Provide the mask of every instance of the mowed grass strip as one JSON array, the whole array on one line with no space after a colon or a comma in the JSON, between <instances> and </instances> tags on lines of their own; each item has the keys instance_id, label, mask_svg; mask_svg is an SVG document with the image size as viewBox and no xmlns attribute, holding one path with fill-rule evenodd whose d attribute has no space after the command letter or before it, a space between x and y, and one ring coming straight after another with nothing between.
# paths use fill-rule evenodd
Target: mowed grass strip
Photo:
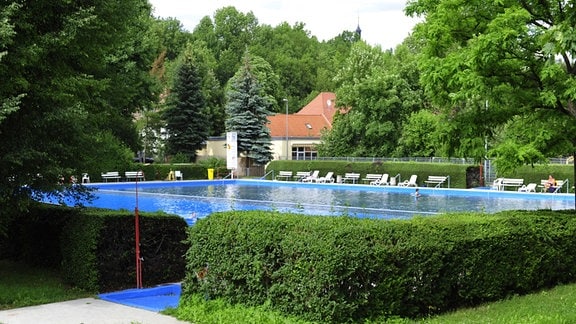
<instances>
[{"instance_id":1,"label":"mowed grass strip","mask_svg":"<svg viewBox=\"0 0 576 324\"><path fill-rule=\"evenodd\" d=\"M79 289L71 287L63 283L61 277L57 271L50 269L33 268L22 264L4 260L0 260L0 310L43 304L88 297L93 297L96 295Z\"/></svg>"},{"instance_id":2,"label":"mowed grass strip","mask_svg":"<svg viewBox=\"0 0 576 324\"><path fill-rule=\"evenodd\" d=\"M490 303L474 308L460 310L428 319L420 321L420 323L458 323L462 324L467 323L576 323L576 284L569 284L556 287L552 289L543 291L536 293L523 296L516 296L506 300Z\"/></svg>"}]
</instances>

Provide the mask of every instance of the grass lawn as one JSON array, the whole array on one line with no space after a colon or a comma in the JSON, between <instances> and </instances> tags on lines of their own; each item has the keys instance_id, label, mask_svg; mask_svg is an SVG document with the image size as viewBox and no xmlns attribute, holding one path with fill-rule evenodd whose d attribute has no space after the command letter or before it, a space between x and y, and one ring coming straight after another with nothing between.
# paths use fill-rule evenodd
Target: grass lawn
<instances>
[{"instance_id":1,"label":"grass lawn","mask_svg":"<svg viewBox=\"0 0 576 324\"><path fill-rule=\"evenodd\" d=\"M435 317L419 320L398 319L389 321L389 323L533 323L576 323L576 284L568 284L552 289L524 296L519 296L502 301L491 303L474 308L461 310ZM15 308L95 296L95 294L70 287L63 283L58 273L52 270L31 268L17 263L0 260L0 310ZM275 312L271 312L266 305L248 308L238 305L230 305L219 300L205 301L202 297L194 298L181 302L181 307L165 312L182 320L201 323L227 323L228 321L236 323L251 322L255 319L260 323L308 323L294 318L287 318ZM371 323L382 323L385 321L375 321Z\"/></svg>"},{"instance_id":2,"label":"grass lawn","mask_svg":"<svg viewBox=\"0 0 576 324\"><path fill-rule=\"evenodd\" d=\"M505 300L491 303L469 309L465 309L421 320L398 319L390 320L366 321L362 324L381 323L410 324L420 323L441 324L449 323L460 324L492 323L496 324L505 323L539 324L548 323L552 324L571 323L576 323L576 284L557 286L553 289L524 296L518 296ZM252 323L251 319L257 318L259 323L274 323L295 324L310 323L299 319L283 317L275 312L266 311L266 306L248 308L236 305L230 305L220 300L204 301L201 296L194 296L188 300L181 302L181 307L175 310L170 310L169 314L177 317L182 320L200 323L226 323L227 319L236 323Z\"/></svg>"},{"instance_id":3,"label":"grass lawn","mask_svg":"<svg viewBox=\"0 0 576 324\"><path fill-rule=\"evenodd\" d=\"M62 281L59 274L53 270L31 268L20 264L4 260L0 260L0 310L43 304L88 297L92 297L96 295L84 291L67 286Z\"/></svg>"},{"instance_id":4,"label":"grass lawn","mask_svg":"<svg viewBox=\"0 0 576 324\"><path fill-rule=\"evenodd\" d=\"M421 323L552 323L556 324L563 323L576 323L576 284L564 285L548 290L524 296L518 296L505 300L491 303L474 308L461 310L451 313L421 321Z\"/></svg>"}]
</instances>

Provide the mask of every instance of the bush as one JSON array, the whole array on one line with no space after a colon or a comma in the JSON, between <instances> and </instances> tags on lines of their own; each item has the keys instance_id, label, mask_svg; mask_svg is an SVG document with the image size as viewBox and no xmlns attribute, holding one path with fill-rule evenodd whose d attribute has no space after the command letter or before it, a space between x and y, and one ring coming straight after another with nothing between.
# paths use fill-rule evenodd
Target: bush
<instances>
[{"instance_id":1,"label":"bush","mask_svg":"<svg viewBox=\"0 0 576 324\"><path fill-rule=\"evenodd\" d=\"M319 170L321 175L331 171L336 175L341 175L352 172L361 174L361 178L369 173L376 174L388 173L392 178L399 174L398 182L406 180L413 174L417 175L419 185L425 186L424 181L430 176L450 176L450 186L453 188L467 188L467 169L471 166L460 164L438 163L416 162L360 162L338 161L321 161L317 160L307 161L291 161L280 160L280 161L271 161L265 170L269 180L273 180L271 171L273 170L277 172L281 170L293 172Z\"/></svg>"},{"instance_id":2,"label":"bush","mask_svg":"<svg viewBox=\"0 0 576 324\"><path fill-rule=\"evenodd\" d=\"M102 292L135 287L135 225L133 213L128 211L116 211L96 209L85 209L39 204L34 204L27 214L22 215L11 224L9 236L1 247L3 257L33 265L45 266L60 270L68 283L83 289ZM142 266L144 284L150 286L183 280L185 273L185 261L183 257L188 247L184 242L187 235L188 226L184 219L178 216L156 213L140 213L141 255L144 259ZM9 249L13 253L7 253L5 249Z\"/></svg>"},{"instance_id":3,"label":"bush","mask_svg":"<svg viewBox=\"0 0 576 324\"><path fill-rule=\"evenodd\" d=\"M135 248L134 215L126 211L115 211L90 209L68 222L64 230L62 239L63 261L62 267L66 269L65 278L78 287L105 292L135 287L136 280L135 259ZM140 213L140 255L143 259L142 265L143 283L147 286L153 286L169 282L176 282L184 279L185 263L183 257L187 247L183 242L185 238L188 225L181 217L158 213Z\"/></svg>"},{"instance_id":4,"label":"bush","mask_svg":"<svg viewBox=\"0 0 576 324\"><path fill-rule=\"evenodd\" d=\"M453 214L442 216L390 221L341 217L307 216L258 211L242 212L214 213L191 228L188 241L190 248L186 255L188 270L183 286L183 296L200 293L209 298L224 298L231 302L258 305L268 302L274 309L313 321L330 322L354 322L386 316L419 317L538 290L575 279L576 260L572 252L576 247L574 212L533 211L529 212L509 211L494 215L474 214Z\"/></svg>"}]
</instances>

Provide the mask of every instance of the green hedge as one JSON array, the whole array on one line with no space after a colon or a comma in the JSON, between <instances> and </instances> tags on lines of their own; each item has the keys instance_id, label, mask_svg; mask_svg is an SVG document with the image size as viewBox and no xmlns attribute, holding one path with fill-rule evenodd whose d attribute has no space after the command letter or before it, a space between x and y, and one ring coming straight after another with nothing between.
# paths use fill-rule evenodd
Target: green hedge
<instances>
[{"instance_id":1,"label":"green hedge","mask_svg":"<svg viewBox=\"0 0 576 324\"><path fill-rule=\"evenodd\" d=\"M273 180L272 171L277 175L279 171L305 171L320 170L321 176L331 171L336 175L343 175L348 172L360 173L362 177L369 173L381 174L386 172L392 177L400 173L402 181L407 180L413 173L419 177L417 181L420 186L425 186L424 181L430 176L450 176L450 187L455 188L468 188L481 186L479 176L478 165L470 165L446 163L414 162L359 162L337 161L322 161L314 160L308 161L276 160L269 163L266 169L267 179ZM550 173L558 180L569 179L572 187L574 180L574 169L573 165L550 164L546 165L524 166L511 173L498 175L499 177L520 178L525 179L525 184L532 183L540 184L540 179L547 179Z\"/></svg>"},{"instance_id":2,"label":"green hedge","mask_svg":"<svg viewBox=\"0 0 576 324\"><path fill-rule=\"evenodd\" d=\"M182 171L185 180L191 180L206 179L208 178L207 171L207 166L202 164L185 163L179 164L163 164L159 163L149 164L142 164L134 163L132 166L125 169L113 170L108 171L118 171L123 178L125 171L130 171L143 170L146 181L157 180L166 180L170 171L173 170L177 170ZM230 172L224 167L215 167L214 178L223 178ZM93 174L90 179L94 182L98 181L102 182L103 181L100 174Z\"/></svg>"},{"instance_id":3,"label":"green hedge","mask_svg":"<svg viewBox=\"0 0 576 324\"><path fill-rule=\"evenodd\" d=\"M166 180L170 171L173 170L181 170L184 176L184 180L197 179L206 179L207 175L206 168L200 165L196 164L139 164L135 163L132 167L126 170L110 170L120 172L120 174L123 178L125 171L130 171L143 170L146 181L155 180ZM94 176L96 177L91 177L93 181L102 181L100 174Z\"/></svg>"},{"instance_id":4,"label":"green hedge","mask_svg":"<svg viewBox=\"0 0 576 324\"><path fill-rule=\"evenodd\" d=\"M342 217L307 216L258 211L217 213L199 221L191 229L188 241L190 248L186 254L188 270L183 286L183 299L189 294L202 293L208 298L223 297L232 302L259 305L268 302L275 309L310 320L324 322L360 322L366 319L380 319L386 316L419 317L525 293L575 280L576 219L573 210L564 212L552 211L509 211L493 215L477 214L454 214L442 216L388 221ZM207 270L207 276L199 275Z\"/></svg>"},{"instance_id":5,"label":"green hedge","mask_svg":"<svg viewBox=\"0 0 576 324\"><path fill-rule=\"evenodd\" d=\"M412 174L416 174L418 177L417 181L419 185L425 186L424 181L430 176L450 176L450 186L453 188L467 188L467 183L466 178L468 169L471 165L441 163L415 162L358 162L336 161L320 161L316 160L308 161L290 161L281 160L270 162L266 169L267 179L272 180L272 170L274 170L276 175L281 171L293 171L294 175L298 171L306 171L319 170L321 175L331 171L336 175L343 175L350 172L361 173L361 180L367 173L378 174L388 173L392 178L400 173L400 181L408 180Z\"/></svg>"},{"instance_id":6,"label":"green hedge","mask_svg":"<svg viewBox=\"0 0 576 324\"><path fill-rule=\"evenodd\" d=\"M25 263L34 266L53 268L59 268L62 260L62 254L60 250L60 243L59 239L63 227L71 216L78 214L76 209L70 208L62 208L53 206L37 204L33 204L26 213L21 214L11 220L7 227L7 236L5 237L0 235L0 258L13 260Z\"/></svg>"},{"instance_id":7,"label":"green hedge","mask_svg":"<svg viewBox=\"0 0 576 324\"><path fill-rule=\"evenodd\" d=\"M4 257L23 262L60 269L66 281L73 285L90 291L105 292L135 287L135 225L133 212L95 209L84 209L39 204L32 206L27 214L23 214L9 226L9 235L0 246ZM182 217L160 213L140 213L140 233L143 280L144 286L150 286L183 280L185 272L185 262L183 257L188 247L184 242L187 236L188 225Z\"/></svg>"},{"instance_id":8,"label":"green hedge","mask_svg":"<svg viewBox=\"0 0 576 324\"><path fill-rule=\"evenodd\" d=\"M549 179L548 178L549 175L553 175L556 180L563 180L568 179L571 188L574 184L574 165L570 164L571 165L550 164L552 165L545 165L525 166L518 168L513 174L503 175L509 177L515 177L524 179L525 184L531 183L535 183L540 184L541 180ZM562 192L566 192L566 188L563 189Z\"/></svg>"}]
</instances>

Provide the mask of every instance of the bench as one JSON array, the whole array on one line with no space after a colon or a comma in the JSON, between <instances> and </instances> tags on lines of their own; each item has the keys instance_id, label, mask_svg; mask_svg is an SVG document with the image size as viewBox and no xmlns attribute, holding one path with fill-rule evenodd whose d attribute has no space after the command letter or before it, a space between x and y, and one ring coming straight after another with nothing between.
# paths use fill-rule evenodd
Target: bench
<instances>
[{"instance_id":1,"label":"bench","mask_svg":"<svg viewBox=\"0 0 576 324\"><path fill-rule=\"evenodd\" d=\"M143 171L126 171L125 173L125 177L127 181L134 180L145 180L144 174Z\"/></svg>"},{"instance_id":2,"label":"bench","mask_svg":"<svg viewBox=\"0 0 576 324\"><path fill-rule=\"evenodd\" d=\"M113 171L115 172L109 172L101 173L102 180L104 180L104 182L108 182L108 180L112 180L119 181L121 177L120 178L119 172Z\"/></svg>"},{"instance_id":3,"label":"bench","mask_svg":"<svg viewBox=\"0 0 576 324\"><path fill-rule=\"evenodd\" d=\"M449 176L428 176L427 180L425 182L427 187L430 183L430 185L434 185L435 188L441 187L448 179L449 181ZM449 188L449 184L448 182L448 186Z\"/></svg>"},{"instance_id":4,"label":"bench","mask_svg":"<svg viewBox=\"0 0 576 324\"><path fill-rule=\"evenodd\" d=\"M547 179L543 180L541 180L541 184L537 187L540 187L541 188L541 192L550 192L555 193L560 192L563 186L565 181L563 180L556 180L556 185L554 186L548 186L548 191L546 191L547 187L546 189L549 180Z\"/></svg>"},{"instance_id":5,"label":"bench","mask_svg":"<svg viewBox=\"0 0 576 324\"><path fill-rule=\"evenodd\" d=\"M294 180L299 181L303 181L301 180L307 177L310 176L310 172L308 171L298 171L297 170L296 175L293 176Z\"/></svg>"},{"instance_id":6,"label":"bench","mask_svg":"<svg viewBox=\"0 0 576 324\"><path fill-rule=\"evenodd\" d=\"M520 187L525 184L524 183L524 179L501 178L500 178L499 178L494 181L492 188L495 189L502 191L507 187L516 187L516 188Z\"/></svg>"},{"instance_id":7,"label":"bench","mask_svg":"<svg viewBox=\"0 0 576 324\"><path fill-rule=\"evenodd\" d=\"M380 180L382 178L382 174L368 174L361 180L366 183L371 183L375 181Z\"/></svg>"},{"instance_id":8,"label":"bench","mask_svg":"<svg viewBox=\"0 0 576 324\"><path fill-rule=\"evenodd\" d=\"M292 178L293 174L293 172L291 171L279 171L279 173L276 177L277 180L283 180L288 181Z\"/></svg>"},{"instance_id":9,"label":"bench","mask_svg":"<svg viewBox=\"0 0 576 324\"><path fill-rule=\"evenodd\" d=\"M360 177L360 174L358 173L345 173L344 177L342 178L342 182L345 183L348 181L350 181L354 184L357 182Z\"/></svg>"},{"instance_id":10,"label":"bench","mask_svg":"<svg viewBox=\"0 0 576 324\"><path fill-rule=\"evenodd\" d=\"M548 183L548 179L542 179L540 183L541 184L537 186L541 189L541 192L544 192Z\"/></svg>"}]
</instances>

